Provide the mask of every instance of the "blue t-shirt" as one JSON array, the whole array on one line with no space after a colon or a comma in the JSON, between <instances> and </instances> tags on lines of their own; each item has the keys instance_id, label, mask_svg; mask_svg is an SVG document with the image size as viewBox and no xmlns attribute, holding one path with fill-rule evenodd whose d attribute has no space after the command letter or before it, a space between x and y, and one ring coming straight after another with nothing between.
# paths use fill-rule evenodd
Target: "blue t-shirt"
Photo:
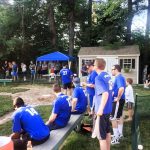
<instances>
[{"instance_id":1,"label":"blue t-shirt","mask_svg":"<svg viewBox=\"0 0 150 150\"><path fill-rule=\"evenodd\" d=\"M56 99L53 104L53 108L52 112L55 114L57 114L57 116L55 120L55 123L58 125L63 127L66 126L70 118L71 112L71 104L70 104L68 96L63 94L60 94Z\"/></svg>"},{"instance_id":2,"label":"blue t-shirt","mask_svg":"<svg viewBox=\"0 0 150 150\"><path fill-rule=\"evenodd\" d=\"M115 78L113 90L114 94L113 95L113 101L114 99L114 98L118 96L118 94L119 88L123 87L124 89L124 91L121 97L121 99L125 99L125 93L126 83L125 78L121 75L123 74L120 74L115 77Z\"/></svg>"},{"instance_id":3,"label":"blue t-shirt","mask_svg":"<svg viewBox=\"0 0 150 150\"><path fill-rule=\"evenodd\" d=\"M80 86L76 86L74 89L73 93L72 98L77 98L77 103L75 109L76 110L82 112L82 113L86 111L87 105L87 99L84 92L82 87Z\"/></svg>"},{"instance_id":4,"label":"blue t-shirt","mask_svg":"<svg viewBox=\"0 0 150 150\"><path fill-rule=\"evenodd\" d=\"M35 109L29 106L25 106L27 107L21 107L17 109L14 113L12 117L13 125L12 129L14 133L18 132L20 133L22 129L30 135L31 139L37 140L41 140L45 138L49 135L50 132L48 127L46 126L41 117Z\"/></svg>"},{"instance_id":5,"label":"blue t-shirt","mask_svg":"<svg viewBox=\"0 0 150 150\"><path fill-rule=\"evenodd\" d=\"M103 111L103 114L108 114L112 112L112 88L113 84L110 76L107 72L101 72L95 79L95 93L94 100L95 112L97 113L99 108L101 104L102 95L104 92L108 92L109 96L108 95L108 99L106 103L105 107Z\"/></svg>"},{"instance_id":6,"label":"blue t-shirt","mask_svg":"<svg viewBox=\"0 0 150 150\"><path fill-rule=\"evenodd\" d=\"M17 68L18 68L17 64L13 64L12 66L12 70L13 72L17 72Z\"/></svg>"},{"instance_id":7,"label":"blue t-shirt","mask_svg":"<svg viewBox=\"0 0 150 150\"><path fill-rule=\"evenodd\" d=\"M60 74L62 81L63 84L70 83L71 83L71 79L72 71L70 69L64 68L60 70Z\"/></svg>"},{"instance_id":8,"label":"blue t-shirt","mask_svg":"<svg viewBox=\"0 0 150 150\"><path fill-rule=\"evenodd\" d=\"M96 71L93 71L88 75L87 80L87 84L95 84L95 77L98 75ZM87 86L86 89L87 93L94 96L95 94L95 88L92 88Z\"/></svg>"}]
</instances>

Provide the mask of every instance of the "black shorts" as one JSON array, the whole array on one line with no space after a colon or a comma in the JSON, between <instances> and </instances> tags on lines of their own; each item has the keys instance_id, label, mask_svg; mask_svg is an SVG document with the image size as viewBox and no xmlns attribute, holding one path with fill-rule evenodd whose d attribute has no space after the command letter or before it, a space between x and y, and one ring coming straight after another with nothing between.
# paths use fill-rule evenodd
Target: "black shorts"
<instances>
[{"instance_id":1,"label":"black shorts","mask_svg":"<svg viewBox=\"0 0 150 150\"><path fill-rule=\"evenodd\" d=\"M133 109L133 103L132 102L128 102L126 103L127 109Z\"/></svg>"},{"instance_id":2,"label":"black shorts","mask_svg":"<svg viewBox=\"0 0 150 150\"><path fill-rule=\"evenodd\" d=\"M119 118L121 117L123 113L123 109L125 101L124 99L120 99L119 102L113 102L112 109L112 111L110 119L111 120L121 119Z\"/></svg>"},{"instance_id":3,"label":"black shorts","mask_svg":"<svg viewBox=\"0 0 150 150\"><path fill-rule=\"evenodd\" d=\"M69 83L63 84L63 89L67 89L67 88L71 89L72 87L72 83L71 82Z\"/></svg>"},{"instance_id":4,"label":"black shorts","mask_svg":"<svg viewBox=\"0 0 150 150\"><path fill-rule=\"evenodd\" d=\"M99 140L106 140L106 137L109 132L110 134L110 124L109 117L110 119L110 114L102 114L104 115L100 116L99 123L99 134L101 135L99 135L101 139Z\"/></svg>"}]
</instances>

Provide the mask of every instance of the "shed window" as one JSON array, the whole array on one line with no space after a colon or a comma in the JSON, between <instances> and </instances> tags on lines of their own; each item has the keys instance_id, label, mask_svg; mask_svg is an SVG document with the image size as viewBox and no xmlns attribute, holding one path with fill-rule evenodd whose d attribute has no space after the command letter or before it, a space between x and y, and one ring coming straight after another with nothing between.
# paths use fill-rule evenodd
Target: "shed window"
<instances>
[{"instance_id":1,"label":"shed window","mask_svg":"<svg viewBox=\"0 0 150 150\"><path fill-rule=\"evenodd\" d=\"M126 68L135 69L135 59L120 59L120 65L122 69Z\"/></svg>"}]
</instances>

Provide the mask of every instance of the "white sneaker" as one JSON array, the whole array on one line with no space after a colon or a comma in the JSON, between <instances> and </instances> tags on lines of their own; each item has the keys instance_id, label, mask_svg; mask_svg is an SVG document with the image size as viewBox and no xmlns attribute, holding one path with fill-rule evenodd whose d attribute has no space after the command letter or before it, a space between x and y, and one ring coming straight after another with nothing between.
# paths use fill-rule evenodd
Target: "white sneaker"
<instances>
[{"instance_id":1,"label":"white sneaker","mask_svg":"<svg viewBox=\"0 0 150 150\"><path fill-rule=\"evenodd\" d=\"M123 138L123 134L119 134L118 138L119 140Z\"/></svg>"},{"instance_id":2,"label":"white sneaker","mask_svg":"<svg viewBox=\"0 0 150 150\"><path fill-rule=\"evenodd\" d=\"M114 136L111 141L111 145L120 144L119 139Z\"/></svg>"}]
</instances>

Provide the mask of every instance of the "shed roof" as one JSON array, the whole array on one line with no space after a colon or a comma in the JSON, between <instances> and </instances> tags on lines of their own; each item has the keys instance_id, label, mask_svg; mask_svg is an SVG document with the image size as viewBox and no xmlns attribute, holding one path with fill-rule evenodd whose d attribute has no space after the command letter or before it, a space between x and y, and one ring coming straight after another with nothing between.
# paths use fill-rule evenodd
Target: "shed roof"
<instances>
[{"instance_id":1,"label":"shed roof","mask_svg":"<svg viewBox=\"0 0 150 150\"><path fill-rule=\"evenodd\" d=\"M78 56L89 55L89 56L92 55L97 55L95 56L100 55L140 55L139 46L137 45L134 45L130 46L124 46L116 50L110 49L112 50L108 50L103 47L81 47L80 52L79 50Z\"/></svg>"}]
</instances>

